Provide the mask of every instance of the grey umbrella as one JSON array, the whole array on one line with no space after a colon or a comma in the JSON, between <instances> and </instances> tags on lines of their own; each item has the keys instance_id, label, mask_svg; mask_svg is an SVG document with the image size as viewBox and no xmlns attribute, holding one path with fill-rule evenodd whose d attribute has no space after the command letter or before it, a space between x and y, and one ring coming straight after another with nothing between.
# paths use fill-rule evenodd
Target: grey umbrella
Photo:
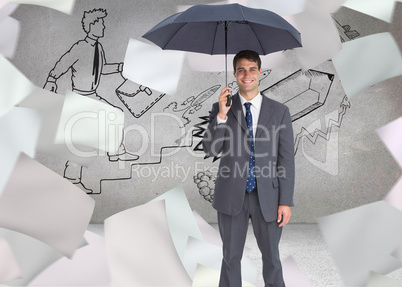
<instances>
[{"instance_id":1,"label":"grey umbrella","mask_svg":"<svg viewBox=\"0 0 402 287\"><path fill-rule=\"evenodd\" d=\"M185 11L175 14L165 19L142 36L151 41L163 49L195 52L213 55L216 54L225 54L226 87L227 85L227 54L235 54L242 50L253 50L262 55L297 47L301 47L301 37L299 32L290 24L280 16L268 10L248 8L239 4L227 4L223 5L196 5L191 7ZM228 105L230 105L230 98L228 98Z\"/></svg>"}]
</instances>

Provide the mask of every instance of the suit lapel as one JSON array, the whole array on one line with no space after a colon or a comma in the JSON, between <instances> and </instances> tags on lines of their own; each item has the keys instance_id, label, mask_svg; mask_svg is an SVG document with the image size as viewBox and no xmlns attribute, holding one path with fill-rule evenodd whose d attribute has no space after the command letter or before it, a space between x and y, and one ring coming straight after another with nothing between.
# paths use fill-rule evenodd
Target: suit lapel
<instances>
[{"instance_id":1,"label":"suit lapel","mask_svg":"<svg viewBox=\"0 0 402 287\"><path fill-rule=\"evenodd\" d=\"M239 95L237 93L233 96L232 97L232 105L230 109L230 111L239 124L246 133L248 131L247 126L245 119L245 116L243 112Z\"/></svg>"},{"instance_id":2,"label":"suit lapel","mask_svg":"<svg viewBox=\"0 0 402 287\"><path fill-rule=\"evenodd\" d=\"M255 138L259 137L259 136L264 129L269 128L268 125L269 120L271 117L273 113L273 110L271 106L269 105L268 100L263 94L262 96L262 101L260 113L258 121L258 124L256 132Z\"/></svg>"}]
</instances>

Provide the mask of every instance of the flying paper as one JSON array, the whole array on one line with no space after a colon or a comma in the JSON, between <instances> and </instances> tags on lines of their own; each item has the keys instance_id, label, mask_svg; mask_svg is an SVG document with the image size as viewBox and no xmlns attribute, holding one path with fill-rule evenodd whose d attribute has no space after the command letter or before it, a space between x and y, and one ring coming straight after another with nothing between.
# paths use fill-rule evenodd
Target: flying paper
<instances>
[{"instance_id":1,"label":"flying paper","mask_svg":"<svg viewBox=\"0 0 402 287\"><path fill-rule=\"evenodd\" d=\"M304 274L300 269L292 256L290 256L282 260L283 277L287 287L310 287L312 286Z\"/></svg>"},{"instance_id":2,"label":"flying paper","mask_svg":"<svg viewBox=\"0 0 402 287\"><path fill-rule=\"evenodd\" d=\"M395 0L380 0L382 1L374 0L347 0L343 5L343 6L377 18L387 22L392 22L393 11L395 4Z\"/></svg>"},{"instance_id":3,"label":"flying paper","mask_svg":"<svg viewBox=\"0 0 402 287\"><path fill-rule=\"evenodd\" d=\"M74 7L75 1L76 0L62 0L64 1L56 0L9 0L10 3L29 4L38 5L57 10L67 14L71 14Z\"/></svg>"},{"instance_id":4,"label":"flying paper","mask_svg":"<svg viewBox=\"0 0 402 287\"><path fill-rule=\"evenodd\" d=\"M343 43L343 48L332 59L333 63L340 78L343 87L349 99L357 95L362 92L367 88L377 83L396 76L402 75L402 57L397 44L391 34L387 32L368 36Z\"/></svg>"},{"instance_id":5,"label":"flying paper","mask_svg":"<svg viewBox=\"0 0 402 287\"><path fill-rule=\"evenodd\" d=\"M189 236L202 240L202 236L199 229L192 212L184 191L182 187L179 186L161 195L152 201L165 200L166 208L166 212L170 231L175 247L180 258L182 259L186 249L187 241Z\"/></svg>"},{"instance_id":6,"label":"flying paper","mask_svg":"<svg viewBox=\"0 0 402 287\"><path fill-rule=\"evenodd\" d=\"M64 257L55 262L42 272L34 279L30 282L29 286L53 286L110 286L110 276L107 259L105 241L103 237L89 231L85 231L84 237L89 244L78 249L75 253L72 259Z\"/></svg>"},{"instance_id":7,"label":"flying paper","mask_svg":"<svg viewBox=\"0 0 402 287\"><path fill-rule=\"evenodd\" d=\"M303 47L295 48L294 50L303 70L307 70L316 66L328 60L338 52L341 48L341 43L339 33L331 16L330 13L319 8L308 2L306 2L305 10L301 13L285 17L287 21L293 25L301 34L302 44Z\"/></svg>"},{"instance_id":8,"label":"flying paper","mask_svg":"<svg viewBox=\"0 0 402 287\"><path fill-rule=\"evenodd\" d=\"M34 91L35 87L24 75L7 60L0 54L0 117L4 116L9 110L32 92Z\"/></svg>"},{"instance_id":9,"label":"flying paper","mask_svg":"<svg viewBox=\"0 0 402 287\"><path fill-rule=\"evenodd\" d=\"M87 166L92 158L88 157L80 157L71 152L65 144L55 144L55 139L64 102L65 97L49 91L40 88L36 88L35 91L22 101L18 106L37 110L41 112L43 118L38 141L35 149L36 154L44 154L51 155L80 164L83 166ZM83 147L76 148L82 150ZM29 153L25 151L25 153Z\"/></svg>"},{"instance_id":10,"label":"flying paper","mask_svg":"<svg viewBox=\"0 0 402 287\"><path fill-rule=\"evenodd\" d=\"M346 286L364 286L369 276L370 271L374 271L382 274L386 274L402 267L402 262L391 255L392 253L402 241L402 229L394 227L397 226L402 226L402 212L382 200L374 203L362 206L318 219L319 226Z\"/></svg>"},{"instance_id":11,"label":"flying paper","mask_svg":"<svg viewBox=\"0 0 402 287\"><path fill-rule=\"evenodd\" d=\"M402 243L399 244L399 245L392 254L393 256L397 258L401 261L402 261Z\"/></svg>"},{"instance_id":12,"label":"flying paper","mask_svg":"<svg viewBox=\"0 0 402 287\"><path fill-rule=\"evenodd\" d=\"M214 286L218 287L219 283L220 272L217 270L198 264L196 270L193 280L193 284L192 287L214 287ZM253 287L256 286L252 284L244 281L243 280L241 286L246 287Z\"/></svg>"},{"instance_id":13,"label":"flying paper","mask_svg":"<svg viewBox=\"0 0 402 287\"><path fill-rule=\"evenodd\" d=\"M207 222L201 217L197 211L193 210L193 214L198 226L200 231L202 235L203 240L208 243L213 244L219 247L222 247L222 240L220 236L219 231L214 228Z\"/></svg>"},{"instance_id":14,"label":"flying paper","mask_svg":"<svg viewBox=\"0 0 402 287\"><path fill-rule=\"evenodd\" d=\"M217 246L221 248L222 246L222 240L218 231L207 222L194 210L193 209L193 214L196 221L198 225L200 231L202 235L203 241ZM250 253L251 249L249 247L245 247L244 250L243 255L246 256Z\"/></svg>"},{"instance_id":15,"label":"flying paper","mask_svg":"<svg viewBox=\"0 0 402 287\"><path fill-rule=\"evenodd\" d=\"M397 119L376 130L378 135L390 152L398 164L402 169L402 117Z\"/></svg>"},{"instance_id":16,"label":"flying paper","mask_svg":"<svg viewBox=\"0 0 402 287\"><path fill-rule=\"evenodd\" d=\"M275 0L263 0L265 1L257 0L228 0L226 1L221 1L212 3L209 5L220 5L237 3L244 6L257 9L264 9L269 10L281 16L294 14L299 13L303 11L306 0L284 0L279 2ZM179 5L176 12L181 12L193 6L194 5Z\"/></svg>"},{"instance_id":17,"label":"flying paper","mask_svg":"<svg viewBox=\"0 0 402 287\"><path fill-rule=\"evenodd\" d=\"M401 3L396 2L395 4L396 4L394 12L394 16L391 28L390 27L390 31L393 36L398 44L400 49L402 49L402 29L399 28L402 27L402 0L398 2L400 2Z\"/></svg>"},{"instance_id":18,"label":"flying paper","mask_svg":"<svg viewBox=\"0 0 402 287\"><path fill-rule=\"evenodd\" d=\"M6 286L25 286L39 273L45 268L63 256L62 254L48 245L36 239L21 233L8 229L0 228L0 237L5 239L8 243L13 253L21 272L21 278L5 282Z\"/></svg>"},{"instance_id":19,"label":"flying paper","mask_svg":"<svg viewBox=\"0 0 402 287\"><path fill-rule=\"evenodd\" d=\"M112 286L191 286L191 280L183 266L177 253L170 233L164 200L152 202L123 211L110 217L105 220L105 237L109 264L112 281Z\"/></svg>"},{"instance_id":20,"label":"flying paper","mask_svg":"<svg viewBox=\"0 0 402 287\"><path fill-rule=\"evenodd\" d=\"M282 1L272 0L263 0L265 1L257 0L246 0L246 6L257 9L265 9L273 12L281 16L296 14L301 12L304 10L306 2L305 0L286 0ZM231 2L233 1L228 1Z\"/></svg>"},{"instance_id":21,"label":"flying paper","mask_svg":"<svg viewBox=\"0 0 402 287\"><path fill-rule=\"evenodd\" d=\"M0 284L9 281L16 279L20 277L21 277L21 272L13 252L10 247L9 243L4 238L0 237L0 255L1 253L0 260Z\"/></svg>"},{"instance_id":22,"label":"flying paper","mask_svg":"<svg viewBox=\"0 0 402 287\"><path fill-rule=\"evenodd\" d=\"M333 0L329 1L315 0L308 0L309 3L313 4L318 7L330 13L335 13L342 5L346 0Z\"/></svg>"},{"instance_id":23,"label":"flying paper","mask_svg":"<svg viewBox=\"0 0 402 287\"><path fill-rule=\"evenodd\" d=\"M202 264L202 265L216 270L220 270L222 263L222 248L208 243L200 240L195 239L190 237L188 241L186 252L184 256L182 261L184 265L189 276L193 278L193 281L196 273L197 264ZM242 277L244 281L255 284L256 280L256 268L255 263L246 257L242 257Z\"/></svg>"},{"instance_id":24,"label":"flying paper","mask_svg":"<svg viewBox=\"0 0 402 287\"><path fill-rule=\"evenodd\" d=\"M401 287L402 285L402 281L396 280L386 276L373 272L371 272L370 275L369 280L367 285L364 286L369 287Z\"/></svg>"},{"instance_id":25,"label":"flying paper","mask_svg":"<svg viewBox=\"0 0 402 287\"><path fill-rule=\"evenodd\" d=\"M14 108L0 119L0 133L2 137L0 141L0 155L1 159L0 164L0 199L3 190L7 182L18 159L20 152L25 152L29 157L34 157L35 153L36 142L37 142L42 121L42 117L40 112L32 109L22 108Z\"/></svg>"},{"instance_id":26,"label":"flying paper","mask_svg":"<svg viewBox=\"0 0 402 287\"><path fill-rule=\"evenodd\" d=\"M69 91L66 96L56 136L55 143L60 144L65 144L71 152L78 156L89 157L98 155L96 151L88 152L84 152L78 149L77 145L87 146L113 153L117 151L122 141L124 122L124 114L121 110L102 102Z\"/></svg>"},{"instance_id":27,"label":"flying paper","mask_svg":"<svg viewBox=\"0 0 402 287\"><path fill-rule=\"evenodd\" d=\"M0 20L0 35L2 35L0 39L0 54L10 59L12 59L14 56L18 40L20 29L20 25L19 21L15 20L16 19L9 17L4 18L6 19Z\"/></svg>"},{"instance_id":28,"label":"flying paper","mask_svg":"<svg viewBox=\"0 0 402 287\"><path fill-rule=\"evenodd\" d=\"M398 209L402 212L402 177L401 177L392 188L391 190L386 196L384 200L385 201L389 204ZM392 254L394 256L400 260L401 262L402 260L402 241L397 247Z\"/></svg>"},{"instance_id":29,"label":"flying paper","mask_svg":"<svg viewBox=\"0 0 402 287\"><path fill-rule=\"evenodd\" d=\"M206 72L220 72L225 71L225 55L211 55L198 53L188 52L185 53L188 64L192 70ZM273 53L266 55L260 55L261 61L261 69L272 69L280 67L284 65L286 59L285 54L282 50L278 52ZM227 55L227 71L233 72L233 61L234 55Z\"/></svg>"},{"instance_id":30,"label":"flying paper","mask_svg":"<svg viewBox=\"0 0 402 287\"><path fill-rule=\"evenodd\" d=\"M391 205L398 209L402 211L402 176L392 188L390 192L387 195L384 200Z\"/></svg>"},{"instance_id":31,"label":"flying paper","mask_svg":"<svg viewBox=\"0 0 402 287\"><path fill-rule=\"evenodd\" d=\"M94 200L68 181L26 155L21 153L14 169L0 199L0 227L6 228L26 234L44 242L48 244L66 256L71 258L73 254L82 241L83 235L90 221L94 207Z\"/></svg>"},{"instance_id":32,"label":"flying paper","mask_svg":"<svg viewBox=\"0 0 402 287\"><path fill-rule=\"evenodd\" d=\"M134 82L167 94L173 96L175 96L180 76L184 59L184 52L168 50L163 50L159 47L141 42L134 39L130 39L126 52L123 70L123 76Z\"/></svg>"},{"instance_id":33,"label":"flying paper","mask_svg":"<svg viewBox=\"0 0 402 287\"><path fill-rule=\"evenodd\" d=\"M9 1L4 0L0 0L0 22L5 18L10 15L17 9L19 5L18 4L14 4L6 3Z\"/></svg>"}]
</instances>

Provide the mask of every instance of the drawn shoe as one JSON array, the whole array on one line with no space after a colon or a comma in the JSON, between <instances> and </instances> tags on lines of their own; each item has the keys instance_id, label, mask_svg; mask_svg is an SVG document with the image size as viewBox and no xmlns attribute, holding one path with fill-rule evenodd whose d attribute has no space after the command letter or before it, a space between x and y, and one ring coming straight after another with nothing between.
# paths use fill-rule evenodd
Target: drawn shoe
<instances>
[{"instance_id":1,"label":"drawn shoe","mask_svg":"<svg viewBox=\"0 0 402 287\"><path fill-rule=\"evenodd\" d=\"M116 154L109 154L108 152L109 160L114 162L119 160L122 161L134 161L139 159L139 156L126 151L126 150L123 144L121 144Z\"/></svg>"},{"instance_id":2,"label":"drawn shoe","mask_svg":"<svg viewBox=\"0 0 402 287\"><path fill-rule=\"evenodd\" d=\"M74 184L80 187L82 189L88 194L92 194L93 192L93 190L88 188L80 181L80 182Z\"/></svg>"},{"instance_id":3,"label":"drawn shoe","mask_svg":"<svg viewBox=\"0 0 402 287\"><path fill-rule=\"evenodd\" d=\"M124 161L131 161L138 160L139 158L139 156L134 154L128 153L130 152L125 152L125 153L114 155L109 155L109 160L112 161L119 161L117 160Z\"/></svg>"},{"instance_id":4,"label":"drawn shoe","mask_svg":"<svg viewBox=\"0 0 402 287\"><path fill-rule=\"evenodd\" d=\"M73 179L71 178L67 178L65 177L68 181L75 185L76 185L82 189L88 194L94 193L93 192L93 190L86 187L81 181L81 179L77 178Z\"/></svg>"}]
</instances>

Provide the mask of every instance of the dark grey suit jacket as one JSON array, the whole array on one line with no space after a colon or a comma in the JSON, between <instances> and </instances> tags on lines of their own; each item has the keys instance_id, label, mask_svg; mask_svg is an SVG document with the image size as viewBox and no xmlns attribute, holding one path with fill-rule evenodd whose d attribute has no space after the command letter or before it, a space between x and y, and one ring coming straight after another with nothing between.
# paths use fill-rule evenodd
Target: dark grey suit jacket
<instances>
[{"instance_id":1,"label":"dark grey suit jacket","mask_svg":"<svg viewBox=\"0 0 402 287\"><path fill-rule=\"evenodd\" d=\"M285 105L263 96L262 104L255 136L255 170L259 200L265 221L269 222L277 219L278 204L293 206L294 180L295 175L293 131L289 110ZM213 104L208 127L203 139L203 149L208 156L221 156L218 174L216 179L213 206L219 212L230 215L237 215L241 210L244 201L249 163L250 147L248 130L239 95L237 94L232 97L232 105L227 116L227 122L223 124L217 124L217 115L219 111L219 103Z\"/></svg>"}]
</instances>

